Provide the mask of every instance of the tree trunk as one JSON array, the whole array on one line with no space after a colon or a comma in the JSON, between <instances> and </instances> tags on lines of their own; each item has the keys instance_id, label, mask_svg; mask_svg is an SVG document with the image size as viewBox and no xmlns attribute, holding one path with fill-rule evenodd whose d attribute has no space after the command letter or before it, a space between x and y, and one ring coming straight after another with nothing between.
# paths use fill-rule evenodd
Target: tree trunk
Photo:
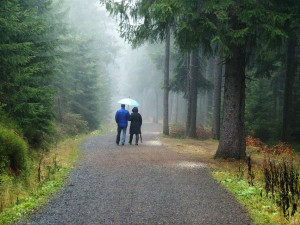
<instances>
[{"instance_id":1,"label":"tree trunk","mask_svg":"<svg viewBox=\"0 0 300 225\"><path fill-rule=\"evenodd\" d=\"M155 113L155 117L154 122L157 123L158 123L158 113L159 115L158 110L158 94L156 89L155 92L155 109L156 109Z\"/></svg>"},{"instance_id":2,"label":"tree trunk","mask_svg":"<svg viewBox=\"0 0 300 225\"><path fill-rule=\"evenodd\" d=\"M208 110L207 112L208 106L208 92L209 91L205 90L203 96L203 125L207 125L208 117Z\"/></svg>"},{"instance_id":3,"label":"tree trunk","mask_svg":"<svg viewBox=\"0 0 300 225\"><path fill-rule=\"evenodd\" d=\"M216 155L217 158L233 158L238 160L246 157L246 152L244 122L245 100L245 53L242 47L231 46L232 58L227 59L225 73L225 79L224 102L224 110L223 125L221 130L220 141Z\"/></svg>"},{"instance_id":4,"label":"tree trunk","mask_svg":"<svg viewBox=\"0 0 300 225\"><path fill-rule=\"evenodd\" d=\"M297 46L297 43L295 38L291 38L288 40L287 47L286 69L285 80L284 97L283 116L283 120L282 125L283 123L282 136L282 141L285 142L290 141L291 133L291 120L292 116L291 113L292 99L292 95L294 79L296 71L296 54L295 50Z\"/></svg>"},{"instance_id":5,"label":"tree trunk","mask_svg":"<svg viewBox=\"0 0 300 225\"><path fill-rule=\"evenodd\" d=\"M204 122L204 108L205 104L204 97L204 91L201 91L200 89L199 96L199 115L198 119L201 125L202 124L203 126Z\"/></svg>"},{"instance_id":6,"label":"tree trunk","mask_svg":"<svg viewBox=\"0 0 300 225\"><path fill-rule=\"evenodd\" d=\"M275 123L278 119L278 110L279 106L278 108L279 91L279 79L280 78L276 77L272 80L273 92L273 103L271 115L271 119L272 123Z\"/></svg>"},{"instance_id":7,"label":"tree trunk","mask_svg":"<svg viewBox=\"0 0 300 225\"><path fill-rule=\"evenodd\" d=\"M209 91L205 90L204 89L202 96L202 122L203 120L202 124L205 125L207 124L207 113L208 105L207 107L208 102L207 93ZM208 60L210 59L206 60L206 64L205 68L204 77L206 80L208 77L210 64L210 60Z\"/></svg>"},{"instance_id":8,"label":"tree trunk","mask_svg":"<svg viewBox=\"0 0 300 225\"><path fill-rule=\"evenodd\" d=\"M213 104L213 92L212 90L208 90L207 93L207 101L206 118L206 124L210 126L212 125L211 122L212 118ZM207 75L207 80L208 80L213 83L214 75L214 60L212 57L210 60L209 69L209 73Z\"/></svg>"},{"instance_id":9,"label":"tree trunk","mask_svg":"<svg viewBox=\"0 0 300 225\"><path fill-rule=\"evenodd\" d=\"M197 105L197 91L198 93L197 86L198 67L198 51L196 48L191 54L191 62L190 66L191 66L190 72L191 70L190 83L190 104L191 108L190 115L190 125L189 129L188 136L194 138L196 137L196 125Z\"/></svg>"},{"instance_id":10,"label":"tree trunk","mask_svg":"<svg viewBox=\"0 0 300 225\"><path fill-rule=\"evenodd\" d=\"M187 103L187 107L186 124L186 134L188 137L188 133L190 128L191 108L191 102L190 97L191 99L190 82L191 71L190 62L190 55L188 54L186 58L187 71L186 76L186 89Z\"/></svg>"},{"instance_id":11,"label":"tree trunk","mask_svg":"<svg viewBox=\"0 0 300 225\"><path fill-rule=\"evenodd\" d=\"M201 104L201 100L200 95L201 97L201 91L199 91L197 97L197 125L200 125L202 123L201 119L202 121L201 112L201 106L202 108Z\"/></svg>"},{"instance_id":12,"label":"tree trunk","mask_svg":"<svg viewBox=\"0 0 300 225\"><path fill-rule=\"evenodd\" d=\"M176 93L175 96L175 121L177 124L178 120L178 106L179 96L178 95L180 94Z\"/></svg>"},{"instance_id":13,"label":"tree trunk","mask_svg":"<svg viewBox=\"0 0 300 225\"><path fill-rule=\"evenodd\" d=\"M58 112L58 121L62 123L63 121L62 109L61 98L59 94L57 98Z\"/></svg>"},{"instance_id":14,"label":"tree trunk","mask_svg":"<svg viewBox=\"0 0 300 225\"><path fill-rule=\"evenodd\" d=\"M164 103L163 124L163 134L168 135L169 135L168 114L169 114L168 109L169 90L169 66L170 48L170 26L168 25L166 29L165 49L165 53L164 72Z\"/></svg>"},{"instance_id":15,"label":"tree trunk","mask_svg":"<svg viewBox=\"0 0 300 225\"><path fill-rule=\"evenodd\" d=\"M173 111L174 103L174 94L171 92L169 92L169 122L173 122L173 118L174 118L173 114L174 110Z\"/></svg>"},{"instance_id":16,"label":"tree trunk","mask_svg":"<svg viewBox=\"0 0 300 225\"><path fill-rule=\"evenodd\" d=\"M220 138L220 119L221 103L221 99L222 79L222 65L221 61L220 56L217 56L215 59L215 64L214 83L213 103L213 125L212 129L213 135L213 139L215 139L219 140Z\"/></svg>"},{"instance_id":17,"label":"tree trunk","mask_svg":"<svg viewBox=\"0 0 300 225\"><path fill-rule=\"evenodd\" d=\"M175 91L173 94L172 92L172 97L171 99L172 105L171 109L172 107L171 120L173 122L177 122L177 118L175 117L177 117L176 113L177 115L177 109L178 111L177 104L177 100L178 102L177 98L177 94Z\"/></svg>"}]
</instances>

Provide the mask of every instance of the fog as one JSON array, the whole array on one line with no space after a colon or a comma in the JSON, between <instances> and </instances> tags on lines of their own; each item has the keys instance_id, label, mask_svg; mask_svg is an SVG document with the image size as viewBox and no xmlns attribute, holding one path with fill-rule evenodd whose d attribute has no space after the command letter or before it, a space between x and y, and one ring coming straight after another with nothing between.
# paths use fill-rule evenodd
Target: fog
<instances>
[{"instance_id":1,"label":"fog","mask_svg":"<svg viewBox=\"0 0 300 225\"><path fill-rule=\"evenodd\" d=\"M66 9L69 15L69 21L73 28L79 31L81 37L91 37L89 44L93 51L93 57L101 59L96 72L99 73L100 83L105 81L108 77L109 87L105 92L109 101L105 102L103 107L110 118L113 119L116 110L120 108L118 101L124 98L131 98L136 100L140 103L139 110L145 120L153 121L157 122L162 119L163 103L162 104L163 90L163 77L164 47L163 43L150 44L146 43L134 50L130 44L126 42L119 36L118 28L118 21L110 16L104 7L100 5L99 0L89 0L85 1L81 0L66 0ZM172 106L176 107L174 96L170 92L170 120L177 120L178 116L172 114ZM172 68L170 68L170 77L172 77ZM132 107L127 107L131 113ZM183 121L184 115L181 116Z\"/></svg>"},{"instance_id":2,"label":"fog","mask_svg":"<svg viewBox=\"0 0 300 225\"><path fill-rule=\"evenodd\" d=\"M109 25L107 27L107 31L116 41L115 43L118 48L117 53L113 61L109 64L107 74L111 79L112 101L111 108L113 112L120 108L119 100L125 98L130 98L134 99L140 103L139 110L145 119L152 120L155 115L155 91L157 91L159 104L162 108L162 91L163 71L158 69L150 57L154 47L148 45L133 49L130 44L126 42L121 38L119 37L118 28L118 23L115 19L111 18L104 8L98 5L99 9L99 14L105 15ZM131 112L132 107L126 107ZM163 113L161 108L159 114Z\"/></svg>"},{"instance_id":3,"label":"fog","mask_svg":"<svg viewBox=\"0 0 300 225\"><path fill-rule=\"evenodd\" d=\"M69 5L70 14L69 18L74 27L81 29L81 35L92 35L96 41L93 41L93 48L96 50L95 57L100 57L103 63L100 66L98 72L110 78L110 90L111 104L105 107L113 117L116 110L120 108L119 100L125 98L131 98L137 100L140 104L139 111L144 114L144 118L153 118L155 111L151 112L155 107L155 102L154 91L161 92L160 82L162 82L163 72L158 70L150 58L151 51L151 47L142 46L138 49L134 49L119 36L118 29L118 23L115 18L110 17L105 8L101 6L98 0L81 1L77 0L73 4ZM159 94L159 101L161 101L161 94ZM155 79L154 72L157 77Z\"/></svg>"}]
</instances>

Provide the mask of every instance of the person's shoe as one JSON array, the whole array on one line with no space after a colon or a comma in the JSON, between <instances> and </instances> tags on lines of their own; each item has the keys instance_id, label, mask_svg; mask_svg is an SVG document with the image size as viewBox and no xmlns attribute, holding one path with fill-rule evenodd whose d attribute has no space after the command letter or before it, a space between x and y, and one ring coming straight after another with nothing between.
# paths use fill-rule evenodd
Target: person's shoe
<instances>
[{"instance_id":1,"label":"person's shoe","mask_svg":"<svg viewBox=\"0 0 300 225\"><path fill-rule=\"evenodd\" d=\"M121 144L124 145L124 143Z\"/></svg>"},{"instance_id":2,"label":"person's shoe","mask_svg":"<svg viewBox=\"0 0 300 225\"><path fill-rule=\"evenodd\" d=\"M134 144L137 145L138 145L138 143Z\"/></svg>"},{"instance_id":3,"label":"person's shoe","mask_svg":"<svg viewBox=\"0 0 300 225\"><path fill-rule=\"evenodd\" d=\"M115 143L118 145L119 145L119 143Z\"/></svg>"},{"instance_id":4,"label":"person's shoe","mask_svg":"<svg viewBox=\"0 0 300 225\"><path fill-rule=\"evenodd\" d=\"M133 143L129 142L130 145L133 145L131 144Z\"/></svg>"}]
</instances>

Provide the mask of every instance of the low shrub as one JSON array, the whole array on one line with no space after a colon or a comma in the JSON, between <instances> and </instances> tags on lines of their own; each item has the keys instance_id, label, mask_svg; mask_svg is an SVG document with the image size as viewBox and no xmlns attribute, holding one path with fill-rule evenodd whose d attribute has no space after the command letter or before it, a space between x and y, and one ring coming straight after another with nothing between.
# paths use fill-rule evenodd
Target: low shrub
<instances>
[{"instance_id":1,"label":"low shrub","mask_svg":"<svg viewBox=\"0 0 300 225\"><path fill-rule=\"evenodd\" d=\"M276 155L285 154L291 155L294 154L294 150L290 144L282 142L280 142L277 144L270 147L269 146L264 144L259 138L255 138L252 136L247 136L246 140L246 144L247 146L256 147L261 151L264 153Z\"/></svg>"},{"instance_id":2,"label":"low shrub","mask_svg":"<svg viewBox=\"0 0 300 225\"><path fill-rule=\"evenodd\" d=\"M202 126L204 125L199 125L198 127L197 125L196 132L197 138L201 139L202 140L208 139L212 137L212 133L210 128L206 127Z\"/></svg>"},{"instance_id":3,"label":"low shrub","mask_svg":"<svg viewBox=\"0 0 300 225\"><path fill-rule=\"evenodd\" d=\"M283 142L279 142L279 143L275 145L270 148L266 148L265 151L266 153L270 153L278 155L285 153L283 154L287 154L291 155L294 154L294 150L291 145Z\"/></svg>"},{"instance_id":4,"label":"low shrub","mask_svg":"<svg viewBox=\"0 0 300 225\"><path fill-rule=\"evenodd\" d=\"M76 136L77 135L83 133L87 133L88 131L88 125L87 121L83 120L81 116L82 115L76 114L68 113L64 115L62 119L63 121L63 123L58 123L57 126L57 134L56 132L57 139L63 139L62 137Z\"/></svg>"},{"instance_id":5,"label":"low shrub","mask_svg":"<svg viewBox=\"0 0 300 225\"><path fill-rule=\"evenodd\" d=\"M264 167L263 165L264 172L266 196L268 197L270 193L272 198L276 201L282 210L283 215L288 219L295 215L299 206L300 202L300 188L299 171L299 167L294 164L293 160L288 161L283 158L278 161L269 158L268 160L264 160Z\"/></svg>"},{"instance_id":6,"label":"low shrub","mask_svg":"<svg viewBox=\"0 0 300 225\"><path fill-rule=\"evenodd\" d=\"M17 172L23 169L25 169L26 165L27 158L28 146L26 142L16 133L12 130L10 130L6 128L0 124L0 172L1 172L8 167L14 171L15 172Z\"/></svg>"},{"instance_id":7,"label":"low shrub","mask_svg":"<svg viewBox=\"0 0 300 225\"><path fill-rule=\"evenodd\" d=\"M257 147L261 147L262 145L262 141L258 138L254 138L254 137L249 135L249 136L246 137L246 145L248 146Z\"/></svg>"},{"instance_id":8,"label":"low shrub","mask_svg":"<svg viewBox=\"0 0 300 225\"><path fill-rule=\"evenodd\" d=\"M170 123L169 128L169 135L170 137L179 138L184 138L185 136L185 128L182 124L176 123Z\"/></svg>"},{"instance_id":9,"label":"low shrub","mask_svg":"<svg viewBox=\"0 0 300 225\"><path fill-rule=\"evenodd\" d=\"M171 137L178 138L182 138L186 137L186 131L185 126L179 123L170 123L169 128L169 136ZM204 125L200 125L196 127L196 137L199 139L204 140L208 139L212 137L212 133L210 128L206 127L202 126Z\"/></svg>"}]
</instances>

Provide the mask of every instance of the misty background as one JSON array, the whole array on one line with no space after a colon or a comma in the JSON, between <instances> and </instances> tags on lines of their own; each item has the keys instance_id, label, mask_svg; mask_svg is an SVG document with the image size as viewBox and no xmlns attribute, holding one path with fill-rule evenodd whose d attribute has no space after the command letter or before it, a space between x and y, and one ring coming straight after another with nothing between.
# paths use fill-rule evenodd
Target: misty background
<instances>
[{"instance_id":1,"label":"misty background","mask_svg":"<svg viewBox=\"0 0 300 225\"><path fill-rule=\"evenodd\" d=\"M98 0L92 0L84 1L76 0L74 1L66 1L65 6L69 12L69 20L73 27L80 30L82 35L87 35L93 37L94 41L90 43L95 55L106 62L97 71L100 77L103 71L110 81L109 83L110 99L109 104L104 106L105 110L107 111L110 119L114 119L115 111L121 107L118 101L124 98L131 98L136 100L140 103L139 110L145 120L150 122L162 120L162 98L164 47L163 43L151 44L146 44L138 48L134 49L118 35L118 22L114 19L110 17L104 6L101 6ZM170 105L172 108L172 103L178 101L170 96ZM172 116L172 110L170 110L171 120L176 120L175 115ZM184 109L185 105L183 101L180 108ZM127 106L131 113L132 108ZM182 111L182 122L184 115ZM172 68L171 70L171 78L172 76Z\"/></svg>"}]
</instances>

